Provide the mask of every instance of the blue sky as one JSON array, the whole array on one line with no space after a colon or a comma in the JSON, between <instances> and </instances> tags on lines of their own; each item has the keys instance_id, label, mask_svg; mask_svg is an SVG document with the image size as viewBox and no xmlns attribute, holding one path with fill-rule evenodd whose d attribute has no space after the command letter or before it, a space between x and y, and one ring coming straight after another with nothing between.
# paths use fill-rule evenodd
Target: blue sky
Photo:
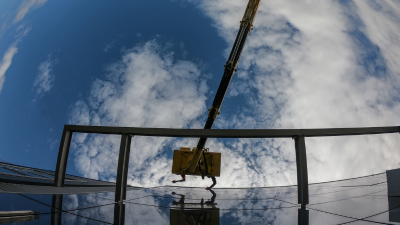
<instances>
[{"instance_id":1,"label":"blue sky","mask_svg":"<svg viewBox=\"0 0 400 225\"><path fill-rule=\"evenodd\" d=\"M203 1L140 1L122 2L27 0L25 1L1 1L0 73L0 158L8 162L47 169L54 169L61 135L64 124L153 127L202 128L222 75L224 65L234 39L247 2L243 0ZM216 124L214 128L305 128L387 126L398 125L400 108L399 100L400 70L398 63L400 48L400 1L297 1L262 1L256 20ZM398 167L400 159L398 134L357 137L313 138L306 139L310 182L338 179L371 174ZM223 174L219 181L219 186L264 186L292 184L296 183L293 140L228 139L208 141L208 147L223 154ZM132 146L129 181L133 185L151 186L169 184L175 177L170 173L172 150L184 146L194 146L197 140L135 137ZM97 135L78 135L74 136L68 167L69 173L105 180L114 180L119 141L118 137ZM198 178L192 178L186 185L206 185Z\"/></svg>"},{"instance_id":2,"label":"blue sky","mask_svg":"<svg viewBox=\"0 0 400 225\"><path fill-rule=\"evenodd\" d=\"M60 134L64 124L68 122L68 114L75 101L86 98L93 80L104 77L107 65L115 61L119 60L123 51L151 40L156 40L167 49L174 52L177 57L195 61L211 73L212 68L216 69L225 62L221 51L227 46L217 35L216 31L210 25L211 21L192 5L178 2L162 1L152 3L142 2L107 4L99 4L92 2L58 2L48 1L41 7L28 13L23 21L6 30L1 41L1 49L4 53L10 44L14 42L17 28L20 24L31 27L29 33L18 46L18 52L13 59L12 65L8 68L4 87L1 91L1 115L2 149L8 149L2 153L3 160L39 167L54 168L54 160L56 156ZM38 68L41 63L49 60L53 66L49 68L53 77L51 90L41 96L35 94L36 89L33 84L38 73ZM18 3L9 1L9 5L1 8L6 12L10 12ZM41 153L43 158L36 161L30 160ZM217 87L216 82L210 82L210 87ZM10 6L10 11L4 10ZM210 74L205 79L210 79ZM20 140L23 135L24 141Z\"/></svg>"}]
</instances>

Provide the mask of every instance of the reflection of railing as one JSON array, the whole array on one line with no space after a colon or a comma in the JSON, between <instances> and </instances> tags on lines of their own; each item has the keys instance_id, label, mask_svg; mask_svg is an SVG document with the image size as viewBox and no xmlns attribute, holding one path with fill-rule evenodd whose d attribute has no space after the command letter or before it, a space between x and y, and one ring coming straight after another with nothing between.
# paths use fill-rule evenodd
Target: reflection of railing
<instances>
[{"instance_id":1,"label":"reflection of railing","mask_svg":"<svg viewBox=\"0 0 400 225\"><path fill-rule=\"evenodd\" d=\"M34 220L39 218L39 212L35 211L27 210L23 211L0 211L0 224L17 223L27 222L30 221L34 221Z\"/></svg>"},{"instance_id":2,"label":"reflection of railing","mask_svg":"<svg viewBox=\"0 0 400 225\"><path fill-rule=\"evenodd\" d=\"M179 137L188 137L199 138L203 137L212 138L293 138L295 142L296 163L297 169L298 202L303 207L309 203L308 188L308 178L306 154L305 137L337 136L360 135L391 133L395 133L400 132L400 126L384 127L347 128L311 129L177 129L155 128L116 127L93 126L65 125L60 145L54 182L55 187L63 187L66 173L66 169L71 139L74 132L83 133L112 134L118 134L122 136L121 141L118 164L115 197L115 201L119 203L126 199L126 195L127 177L131 138L135 135L142 136Z\"/></svg>"}]
</instances>

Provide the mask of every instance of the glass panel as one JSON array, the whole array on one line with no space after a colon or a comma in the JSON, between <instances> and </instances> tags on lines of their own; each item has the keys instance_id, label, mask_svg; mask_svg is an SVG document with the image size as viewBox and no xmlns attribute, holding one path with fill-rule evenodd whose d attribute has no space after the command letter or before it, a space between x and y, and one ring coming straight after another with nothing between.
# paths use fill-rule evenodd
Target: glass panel
<instances>
[{"instance_id":1,"label":"glass panel","mask_svg":"<svg viewBox=\"0 0 400 225\"><path fill-rule=\"evenodd\" d=\"M51 205L51 203L52 195L30 195L16 194L0 193L0 197L2 204L0 204L0 211L13 211L28 210L44 212L50 212L51 208L45 204Z\"/></svg>"},{"instance_id":2,"label":"glass panel","mask_svg":"<svg viewBox=\"0 0 400 225\"><path fill-rule=\"evenodd\" d=\"M63 209L67 210L82 209L98 206L114 205L114 193L94 193L92 194L84 194L68 195L64 195L63 198Z\"/></svg>"},{"instance_id":3,"label":"glass panel","mask_svg":"<svg viewBox=\"0 0 400 225\"><path fill-rule=\"evenodd\" d=\"M353 179L344 180L340 181L329 182L316 184L310 184L310 187L333 187L337 186L346 187L351 187L365 185L375 185L381 183L386 183L386 175L387 174L384 173L380 174L369 176Z\"/></svg>"},{"instance_id":4,"label":"glass panel","mask_svg":"<svg viewBox=\"0 0 400 225\"><path fill-rule=\"evenodd\" d=\"M348 201L352 199L360 198L364 196L367 196L373 194L386 194L388 188L384 187L373 186L371 187L355 188L351 189L347 189L347 188L342 191L329 192L327 193L317 195L313 195L309 197L310 199L310 206L316 205L325 204L333 202Z\"/></svg>"},{"instance_id":5,"label":"glass panel","mask_svg":"<svg viewBox=\"0 0 400 225\"><path fill-rule=\"evenodd\" d=\"M341 215L360 219L379 213L386 211L388 208L387 199L375 198L352 198L340 201L335 200L332 202L316 205L310 205L309 208L316 209L327 212Z\"/></svg>"},{"instance_id":6,"label":"glass panel","mask_svg":"<svg viewBox=\"0 0 400 225\"><path fill-rule=\"evenodd\" d=\"M300 217L308 214L309 224L339 224L343 223L354 224L384 223L391 224L400 222L400 198L391 198L388 202L386 178L385 174L359 178L349 180L310 185L310 203L307 207L308 211L301 210L297 203L297 186L262 188L216 188L211 191L206 190L202 187L194 188L188 187L170 186L130 189L127 193L127 199L120 207L125 210L125 223L152 224L169 224L179 221L193 220L199 222L226 224L297 224ZM63 196L62 209L67 212L62 212L62 221L66 224L85 224L114 223L114 192L107 193L75 194ZM44 218L51 217L51 207L53 200L53 195L34 195L0 194L1 203L0 211L25 210L39 211Z\"/></svg>"},{"instance_id":7,"label":"glass panel","mask_svg":"<svg viewBox=\"0 0 400 225\"><path fill-rule=\"evenodd\" d=\"M376 198L380 198L387 201L388 207L390 210L367 218L368 220L373 221L385 223L400 223L400 197L390 197L388 200L387 196L375 196Z\"/></svg>"},{"instance_id":8,"label":"glass panel","mask_svg":"<svg viewBox=\"0 0 400 225\"><path fill-rule=\"evenodd\" d=\"M363 221L359 220L355 220L357 221L354 221L350 223L347 224L350 225L375 225L378 223L372 222L370 222L362 220Z\"/></svg>"},{"instance_id":9,"label":"glass panel","mask_svg":"<svg viewBox=\"0 0 400 225\"><path fill-rule=\"evenodd\" d=\"M314 210L310 209L309 210L309 225L322 225L320 224L329 225L345 223L352 221L354 220L352 219L341 216L331 214Z\"/></svg>"},{"instance_id":10,"label":"glass panel","mask_svg":"<svg viewBox=\"0 0 400 225\"><path fill-rule=\"evenodd\" d=\"M112 224L114 219L114 205L112 204L113 205L108 205L104 206L89 208L77 210L70 210L67 212L63 212L62 215L62 224Z\"/></svg>"}]
</instances>

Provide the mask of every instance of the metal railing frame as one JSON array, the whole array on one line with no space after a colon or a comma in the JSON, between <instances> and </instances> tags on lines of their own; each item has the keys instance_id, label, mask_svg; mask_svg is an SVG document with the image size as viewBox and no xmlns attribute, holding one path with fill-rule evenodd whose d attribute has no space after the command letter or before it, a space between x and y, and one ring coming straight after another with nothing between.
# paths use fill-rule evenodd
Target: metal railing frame
<instances>
[{"instance_id":1,"label":"metal railing frame","mask_svg":"<svg viewBox=\"0 0 400 225\"><path fill-rule=\"evenodd\" d=\"M348 128L301 129L183 129L120 127L94 126L66 125L65 124L60 145L56 168L56 172L53 186L60 187L64 186L69 151L73 133L77 132L82 133L111 134L121 135L121 141L118 164L115 197L115 202L121 204L126 198L127 179L131 138L134 136L179 137L199 138L203 137L212 138L293 138L295 142L296 165L297 169L298 204L303 207L309 203L308 186L308 177L305 138L306 137L348 136L353 135L364 135L394 133L400 133L400 126L380 127Z\"/></svg>"}]
</instances>

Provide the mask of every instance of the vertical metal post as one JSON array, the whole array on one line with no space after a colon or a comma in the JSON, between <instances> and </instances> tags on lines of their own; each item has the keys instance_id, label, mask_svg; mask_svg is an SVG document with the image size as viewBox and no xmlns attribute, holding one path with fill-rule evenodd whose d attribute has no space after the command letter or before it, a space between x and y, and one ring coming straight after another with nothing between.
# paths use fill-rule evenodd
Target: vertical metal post
<instances>
[{"instance_id":1,"label":"vertical metal post","mask_svg":"<svg viewBox=\"0 0 400 225\"><path fill-rule=\"evenodd\" d=\"M51 217L51 225L61 225L62 221L62 213L63 195L61 194L55 194L52 196L52 200Z\"/></svg>"},{"instance_id":2,"label":"vertical metal post","mask_svg":"<svg viewBox=\"0 0 400 225\"><path fill-rule=\"evenodd\" d=\"M125 204L121 203L115 203L114 210L114 225L124 225L125 213Z\"/></svg>"},{"instance_id":3,"label":"vertical metal post","mask_svg":"<svg viewBox=\"0 0 400 225\"><path fill-rule=\"evenodd\" d=\"M64 128L60 145L57 162L55 175L54 180L54 186L57 187L62 187L64 186L66 171L67 164L70 146L71 141L73 132L72 132L68 130Z\"/></svg>"},{"instance_id":4,"label":"vertical metal post","mask_svg":"<svg viewBox=\"0 0 400 225\"><path fill-rule=\"evenodd\" d=\"M308 181L307 161L306 156L306 149L304 136L296 136L294 137L295 141L296 162L297 170L297 175L298 197L298 203L303 207L307 204L309 204Z\"/></svg>"},{"instance_id":5,"label":"vertical metal post","mask_svg":"<svg viewBox=\"0 0 400 225\"><path fill-rule=\"evenodd\" d=\"M304 208L306 207L300 207L302 208L298 209L298 225L309 225L309 211Z\"/></svg>"},{"instance_id":6,"label":"vertical metal post","mask_svg":"<svg viewBox=\"0 0 400 225\"><path fill-rule=\"evenodd\" d=\"M122 201L126 199L127 178L128 172L129 157L130 151L131 139L131 135L127 134L122 134L120 148L118 163L117 177L116 182L115 200L114 215L114 224L124 224L125 210L125 206Z\"/></svg>"}]
</instances>

